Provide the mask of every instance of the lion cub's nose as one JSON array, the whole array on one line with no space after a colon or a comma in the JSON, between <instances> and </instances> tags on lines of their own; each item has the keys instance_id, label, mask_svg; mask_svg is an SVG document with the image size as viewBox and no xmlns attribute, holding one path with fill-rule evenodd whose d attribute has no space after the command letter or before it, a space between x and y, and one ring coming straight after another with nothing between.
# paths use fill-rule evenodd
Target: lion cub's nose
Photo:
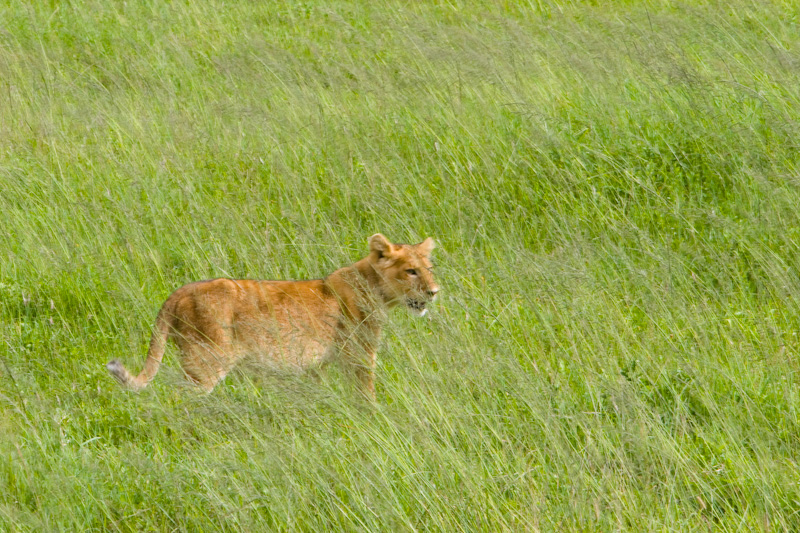
<instances>
[{"instance_id":1,"label":"lion cub's nose","mask_svg":"<svg viewBox=\"0 0 800 533\"><path fill-rule=\"evenodd\" d=\"M427 295L433 299L437 294L439 292L439 288L437 287L433 287L435 288L428 289L426 292Z\"/></svg>"}]
</instances>

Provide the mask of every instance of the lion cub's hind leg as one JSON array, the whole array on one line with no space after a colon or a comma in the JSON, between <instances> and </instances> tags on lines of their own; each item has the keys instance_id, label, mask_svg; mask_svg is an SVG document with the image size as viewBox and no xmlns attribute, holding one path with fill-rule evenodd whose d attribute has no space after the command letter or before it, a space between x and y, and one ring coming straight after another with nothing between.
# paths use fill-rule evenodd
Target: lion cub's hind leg
<instances>
[{"instance_id":1,"label":"lion cub's hind leg","mask_svg":"<svg viewBox=\"0 0 800 533\"><path fill-rule=\"evenodd\" d=\"M188 379L206 392L210 392L227 374L239 359L235 354L231 336L222 328L214 328L213 330L207 331L205 335L197 331L185 332L176 338L181 354L180 362L183 371Z\"/></svg>"}]
</instances>

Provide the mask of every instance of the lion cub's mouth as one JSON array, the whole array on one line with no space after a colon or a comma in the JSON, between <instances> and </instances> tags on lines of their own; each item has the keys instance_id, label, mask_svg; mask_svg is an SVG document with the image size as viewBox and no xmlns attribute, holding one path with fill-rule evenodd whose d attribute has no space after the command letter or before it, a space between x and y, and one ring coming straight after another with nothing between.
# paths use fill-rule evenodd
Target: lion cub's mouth
<instances>
[{"instance_id":1,"label":"lion cub's mouth","mask_svg":"<svg viewBox=\"0 0 800 533\"><path fill-rule=\"evenodd\" d=\"M408 308L415 312L419 316L424 316L427 312L427 307L426 309L427 302L422 300L408 299L406 302Z\"/></svg>"}]
</instances>

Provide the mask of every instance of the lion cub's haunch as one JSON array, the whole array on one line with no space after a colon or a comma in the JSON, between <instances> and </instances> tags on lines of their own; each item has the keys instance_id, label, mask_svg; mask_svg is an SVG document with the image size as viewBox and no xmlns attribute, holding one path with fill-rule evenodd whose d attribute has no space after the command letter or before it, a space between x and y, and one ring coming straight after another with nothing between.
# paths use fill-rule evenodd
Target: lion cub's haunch
<instances>
[{"instance_id":1,"label":"lion cub's haunch","mask_svg":"<svg viewBox=\"0 0 800 533\"><path fill-rule=\"evenodd\" d=\"M181 352L181 364L186 375L208 392L245 356L286 366L305 368L337 359L354 371L368 396L374 397L374 373L376 350L387 309L402 303L421 317L440 289L432 277L430 255L435 243L429 238L416 245L392 244L380 233L369 238L370 254L352 265L337 270L324 279L305 281L265 281L218 279L185 284L170 295L158 314L144 369L135 377L116 359L107 364L108 371L123 385L135 390L144 388L158 371L169 336L175 340Z\"/></svg>"}]
</instances>

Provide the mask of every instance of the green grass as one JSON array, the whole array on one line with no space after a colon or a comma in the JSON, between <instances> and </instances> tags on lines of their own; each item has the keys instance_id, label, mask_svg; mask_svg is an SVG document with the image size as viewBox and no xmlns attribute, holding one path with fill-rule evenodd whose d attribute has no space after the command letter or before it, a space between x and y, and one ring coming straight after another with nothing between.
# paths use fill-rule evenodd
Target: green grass
<instances>
[{"instance_id":1,"label":"green grass","mask_svg":"<svg viewBox=\"0 0 800 533\"><path fill-rule=\"evenodd\" d=\"M0 531L351 531L729 531L800 530L800 339L800 12L793 2L358 2L109 2L77 1L0 4ZM122 391L103 366L113 356L140 368L156 311L171 290L189 281L219 276L282 279L317 278L366 254L366 239L376 231L403 243L434 236L442 298L428 321L394 311L379 352L377 405L367 406L335 370L320 381L306 376L235 373L207 397L184 385L173 349L154 384L138 395Z\"/></svg>"}]
</instances>

